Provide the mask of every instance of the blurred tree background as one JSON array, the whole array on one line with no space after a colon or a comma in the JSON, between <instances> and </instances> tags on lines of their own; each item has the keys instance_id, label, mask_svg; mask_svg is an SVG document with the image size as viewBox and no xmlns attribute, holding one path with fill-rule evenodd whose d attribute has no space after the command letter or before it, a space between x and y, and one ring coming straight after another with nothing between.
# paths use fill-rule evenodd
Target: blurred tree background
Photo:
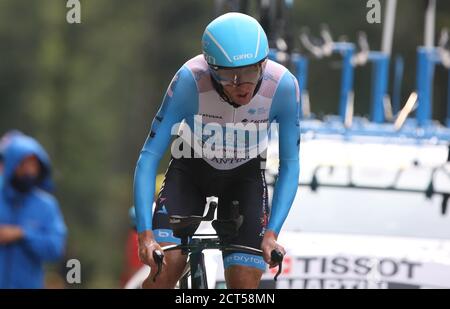
<instances>
[{"instance_id":1,"label":"blurred tree background","mask_svg":"<svg viewBox=\"0 0 450 309\"><path fill-rule=\"evenodd\" d=\"M0 133L15 128L35 137L45 146L53 160L58 197L69 229L69 243L67 257L80 259L82 266L82 287L118 287L124 256L126 234L130 227L127 212L132 203L132 183L135 164L151 123L172 76L185 61L201 52L200 40L204 28L214 16L214 4L212 0L135 0L131 1L111 0L81 0L81 24L67 24L66 19L66 0L0 0ZM318 34L320 24L327 23L335 38L344 37L355 42L359 30L367 32L371 48L379 49L381 44L382 24L367 24L366 19L366 0L296 0L292 14L295 30L307 25L313 33ZM405 78L402 91L402 103L415 87L416 47L422 44L425 0L399 0L393 55L400 54L405 57ZM337 57L324 61L313 60L310 66L309 86L313 112L318 113L337 113L340 77L339 62ZM369 113L370 66L356 70L356 114L365 115ZM447 76L444 70L438 70L435 89L435 118L444 120ZM445 26L450 26L450 1L440 0L438 4L436 32ZM166 167L163 162L160 167L163 172Z\"/></svg>"}]
</instances>

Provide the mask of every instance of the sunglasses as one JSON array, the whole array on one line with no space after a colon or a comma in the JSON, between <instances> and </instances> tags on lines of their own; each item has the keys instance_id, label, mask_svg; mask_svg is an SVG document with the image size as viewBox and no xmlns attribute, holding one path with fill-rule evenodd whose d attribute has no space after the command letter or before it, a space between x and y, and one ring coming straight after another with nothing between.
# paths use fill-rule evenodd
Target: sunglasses
<instances>
[{"instance_id":1,"label":"sunglasses","mask_svg":"<svg viewBox=\"0 0 450 309\"><path fill-rule=\"evenodd\" d=\"M237 68L231 68L210 66L210 71L215 80L223 86L237 86L246 83L257 84L262 76L263 69L263 65L264 61L262 61L253 65Z\"/></svg>"}]
</instances>

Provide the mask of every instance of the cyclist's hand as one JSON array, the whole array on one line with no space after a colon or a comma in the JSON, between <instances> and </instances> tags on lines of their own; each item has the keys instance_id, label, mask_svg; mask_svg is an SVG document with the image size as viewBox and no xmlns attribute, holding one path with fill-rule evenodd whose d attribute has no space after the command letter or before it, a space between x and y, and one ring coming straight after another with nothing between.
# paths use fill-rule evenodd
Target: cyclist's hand
<instances>
[{"instance_id":1,"label":"cyclist's hand","mask_svg":"<svg viewBox=\"0 0 450 309\"><path fill-rule=\"evenodd\" d=\"M276 267L278 264L275 262L271 260L271 252L276 249L277 250L281 252L283 256L287 253L286 252L285 250L281 245L277 243L277 236L273 231L269 230L267 230L264 235L263 242L262 240L261 248L263 252L263 257L266 263L269 264L269 267L272 268Z\"/></svg>"},{"instance_id":2,"label":"cyclist's hand","mask_svg":"<svg viewBox=\"0 0 450 309\"><path fill-rule=\"evenodd\" d=\"M153 252L156 250L160 250L158 251L162 252L162 250L160 246L155 240L151 231L147 231L140 233L138 238L139 242L138 241L139 246L138 251L141 262L151 267L151 269L156 269L157 265L153 257Z\"/></svg>"}]
</instances>

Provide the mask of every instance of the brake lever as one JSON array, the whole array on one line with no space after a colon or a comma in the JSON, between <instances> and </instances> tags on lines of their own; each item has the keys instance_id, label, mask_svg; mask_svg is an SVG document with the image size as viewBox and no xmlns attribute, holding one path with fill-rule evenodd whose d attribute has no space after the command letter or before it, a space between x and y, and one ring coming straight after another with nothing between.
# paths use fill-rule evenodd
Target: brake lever
<instances>
[{"instance_id":1,"label":"brake lever","mask_svg":"<svg viewBox=\"0 0 450 309\"><path fill-rule=\"evenodd\" d=\"M282 253L278 250L274 249L276 250L272 250L271 255L271 260L277 263L278 265L278 271L274 278L274 281L277 281L278 277L282 272L282 262L284 257Z\"/></svg>"},{"instance_id":2,"label":"brake lever","mask_svg":"<svg viewBox=\"0 0 450 309\"><path fill-rule=\"evenodd\" d=\"M153 258L156 263L158 268L156 273L153 279L153 282L155 282L157 277L159 276L162 270L162 268L164 257L164 253L159 250L154 250L153 253Z\"/></svg>"}]
</instances>

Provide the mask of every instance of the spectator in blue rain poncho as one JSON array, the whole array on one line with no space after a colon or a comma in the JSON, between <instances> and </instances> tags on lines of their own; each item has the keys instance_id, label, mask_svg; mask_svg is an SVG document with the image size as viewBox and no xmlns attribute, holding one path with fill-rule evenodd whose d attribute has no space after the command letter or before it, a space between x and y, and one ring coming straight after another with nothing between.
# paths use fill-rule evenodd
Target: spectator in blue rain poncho
<instances>
[{"instance_id":1,"label":"spectator in blue rain poncho","mask_svg":"<svg viewBox=\"0 0 450 309\"><path fill-rule=\"evenodd\" d=\"M43 266L44 262L56 261L62 257L64 253L66 234L66 228L56 199L48 192L52 192L51 167L49 158L43 147L35 140L20 133L10 138L2 150L3 169L2 176L3 180L0 186L0 288L44 288L44 273Z\"/></svg>"}]
</instances>

